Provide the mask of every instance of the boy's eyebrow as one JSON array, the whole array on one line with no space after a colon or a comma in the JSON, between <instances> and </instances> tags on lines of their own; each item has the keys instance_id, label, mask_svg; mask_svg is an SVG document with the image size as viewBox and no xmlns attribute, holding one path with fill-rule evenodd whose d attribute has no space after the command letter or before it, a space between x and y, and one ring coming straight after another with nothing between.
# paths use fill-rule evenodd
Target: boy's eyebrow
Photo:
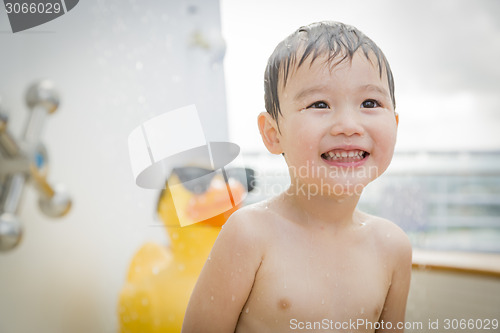
<instances>
[{"instance_id":1,"label":"boy's eyebrow","mask_svg":"<svg viewBox=\"0 0 500 333\"><path fill-rule=\"evenodd\" d=\"M306 96L310 94L313 94L319 92L324 92L328 87L324 85L317 85L303 90L296 94L294 98L297 101ZM383 87L373 84L366 84L361 86L357 89L360 91L373 91L377 92L386 96L390 96L389 92Z\"/></svg>"},{"instance_id":2,"label":"boy's eyebrow","mask_svg":"<svg viewBox=\"0 0 500 333\"><path fill-rule=\"evenodd\" d=\"M319 86L312 86L314 87L307 88L301 91L295 95L294 100L299 100L307 95L319 92L324 92L326 87L327 86L321 85L317 85Z\"/></svg>"},{"instance_id":3,"label":"boy's eyebrow","mask_svg":"<svg viewBox=\"0 0 500 333\"><path fill-rule=\"evenodd\" d=\"M390 96L389 92L384 88L378 85L370 84L365 84L359 88L359 90L370 91L370 90L375 91L387 96Z\"/></svg>"}]
</instances>

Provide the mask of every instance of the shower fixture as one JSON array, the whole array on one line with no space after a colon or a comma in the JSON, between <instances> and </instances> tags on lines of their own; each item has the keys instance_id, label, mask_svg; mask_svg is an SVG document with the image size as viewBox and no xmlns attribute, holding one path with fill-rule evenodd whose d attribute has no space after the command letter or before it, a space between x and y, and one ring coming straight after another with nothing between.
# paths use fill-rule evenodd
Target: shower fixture
<instances>
[{"instance_id":1,"label":"shower fixture","mask_svg":"<svg viewBox=\"0 0 500 333\"><path fill-rule=\"evenodd\" d=\"M35 83L28 88L26 95L26 102L30 111L22 137L18 140L7 130L8 118L0 104L0 252L12 249L18 245L22 237L22 226L18 217L20 202L25 185L32 183L39 195L39 207L44 214L51 217L61 217L69 212L71 205L71 198L62 185L51 186L46 180L48 171L48 156L46 148L40 140L46 117L56 111L59 105L59 96L52 83L46 79Z\"/></svg>"}]
</instances>

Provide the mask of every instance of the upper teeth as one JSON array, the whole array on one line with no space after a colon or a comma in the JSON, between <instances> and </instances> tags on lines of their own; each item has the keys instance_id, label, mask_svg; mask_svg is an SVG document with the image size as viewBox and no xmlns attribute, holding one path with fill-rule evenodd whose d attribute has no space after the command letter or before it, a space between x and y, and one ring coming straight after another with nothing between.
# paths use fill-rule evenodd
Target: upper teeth
<instances>
[{"instance_id":1,"label":"upper teeth","mask_svg":"<svg viewBox=\"0 0 500 333\"><path fill-rule=\"evenodd\" d=\"M327 153L330 158L339 158L352 157L361 158L363 157L365 152L361 150L353 150L349 151L339 151L335 152L331 151Z\"/></svg>"}]
</instances>

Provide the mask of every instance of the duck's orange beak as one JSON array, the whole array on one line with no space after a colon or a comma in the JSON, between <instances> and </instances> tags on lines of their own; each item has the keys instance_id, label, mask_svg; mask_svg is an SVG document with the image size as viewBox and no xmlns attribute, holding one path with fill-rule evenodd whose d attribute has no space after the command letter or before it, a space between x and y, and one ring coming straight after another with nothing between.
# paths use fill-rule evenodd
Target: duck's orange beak
<instances>
[{"instance_id":1,"label":"duck's orange beak","mask_svg":"<svg viewBox=\"0 0 500 333\"><path fill-rule=\"evenodd\" d=\"M244 186L240 183L232 179L227 183L220 177L214 177L209 187L205 193L201 194L193 194L188 203L186 210L187 215L194 220L198 220L202 217L210 217L204 220L199 224L221 227L226 221L232 213L238 209L246 193Z\"/></svg>"}]
</instances>

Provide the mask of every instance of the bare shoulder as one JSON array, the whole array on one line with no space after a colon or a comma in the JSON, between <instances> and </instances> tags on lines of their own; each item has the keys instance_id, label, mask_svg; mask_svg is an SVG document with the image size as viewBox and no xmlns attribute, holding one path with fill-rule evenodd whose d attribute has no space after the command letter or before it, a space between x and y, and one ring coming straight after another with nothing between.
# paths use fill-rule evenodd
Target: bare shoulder
<instances>
[{"instance_id":1,"label":"bare shoulder","mask_svg":"<svg viewBox=\"0 0 500 333\"><path fill-rule=\"evenodd\" d=\"M229 218L224 227L228 225L237 225L241 227L253 229L263 227L263 222L267 220L266 218L267 212L266 206L266 202L260 202L245 206L244 206L234 212Z\"/></svg>"},{"instance_id":2,"label":"bare shoulder","mask_svg":"<svg viewBox=\"0 0 500 333\"><path fill-rule=\"evenodd\" d=\"M266 230L268 226L269 217L265 207L266 207L264 202L245 206L239 209L232 214L224 225L221 231L221 234L226 235L231 235L235 241L244 241L253 243L257 245L265 240Z\"/></svg>"},{"instance_id":3,"label":"bare shoulder","mask_svg":"<svg viewBox=\"0 0 500 333\"><path fill-rule=\"evenodd\" d=\"M406 233L395 223L387 219L371 215L365 213L361 213L363 217L372 227L372 234L378 247L382 251L388 256L400 261L411 261L412 247L409 239Z\"/></svg>"}]
</instances>

